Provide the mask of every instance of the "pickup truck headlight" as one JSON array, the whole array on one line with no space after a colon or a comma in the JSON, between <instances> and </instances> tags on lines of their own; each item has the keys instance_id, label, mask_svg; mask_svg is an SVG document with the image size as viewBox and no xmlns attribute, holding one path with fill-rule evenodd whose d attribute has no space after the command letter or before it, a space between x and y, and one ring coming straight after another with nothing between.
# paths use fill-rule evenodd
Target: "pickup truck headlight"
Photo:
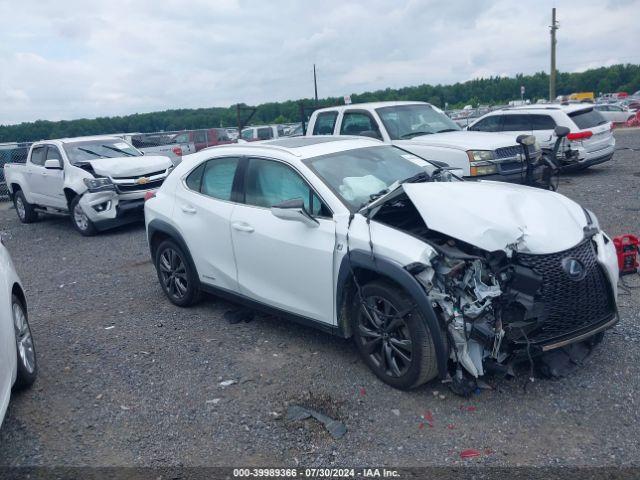
<instances>
[{"instance_id":1,"label":"pickup truck headlight","mask_svg":"<svg viewBox=\"0 0 640 480\"><path fill-rule=\"evenodd\" d=\"M468 150L467 153L470 162L485 162L494 160L494 155L492 151L488 150Z\"/></svg>"},{"instance_id":2,"label":"pickup truck headlight","mask_svg":"<svg viewBox=\"0 0 640 480\"><path fill-rule=\"evenodd\" d=\"M471 150L467 152L470 163L470 176L482 176L497 173L497 166L493 163L494 155L492 151L486 150Z\"/></svg>"},{"instance_id":3,"label":"pickup truck headlight","mask_svg":"<svg viewBox=\"0 0 640 480\"><path fill-rule=\"evenodd\" d=\"M89 191L92 193L111 190L115 190L115 187L113 183L110 178L104 177L99 177L97 178L84 178L83 180Z\"/></svg>"}]
</instances>

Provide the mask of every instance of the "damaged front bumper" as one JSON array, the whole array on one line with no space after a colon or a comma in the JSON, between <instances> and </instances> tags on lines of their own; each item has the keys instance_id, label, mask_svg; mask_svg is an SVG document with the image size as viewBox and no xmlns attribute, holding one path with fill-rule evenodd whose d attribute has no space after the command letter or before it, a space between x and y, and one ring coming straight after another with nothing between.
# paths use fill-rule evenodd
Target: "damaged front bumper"
<instances>
[{"instance_id":1,"label":"damaged front bumper","mask_svg":"<svg viewBox=\"0 0 640 480\"><path fill-rule=\"evenodd\" d=\"M114 191L103 191L101 192L87 192L83 194L79 202L84 212L98 230L104 230L125 224L141 220L144 218L144 198L125 198Z\"/></svg>"}]
</instances>

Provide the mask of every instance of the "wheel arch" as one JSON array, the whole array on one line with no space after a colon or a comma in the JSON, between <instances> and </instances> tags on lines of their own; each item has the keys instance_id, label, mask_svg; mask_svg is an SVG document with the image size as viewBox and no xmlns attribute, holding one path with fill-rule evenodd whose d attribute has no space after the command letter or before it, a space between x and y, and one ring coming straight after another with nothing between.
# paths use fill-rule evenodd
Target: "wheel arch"
<instances>
[{"instance_id":1,"label":"wheel arch","mask_svg":"<svg viewBox=\"0 0 640 480\"><path fill-rule=\"evenodd\" d=\"M184 252L191 267L196 274L196 278L199 278L198 270L194 262L189 249L183 237L177 229L168 223L162 220L154 219L147 225L147 235L152 261L155 265L155 258L158 246L165 240L172 240L176 242Z\"/></svg>"},{"instance_id":2,"label":"wheel arch","mask_svg":"<svg viewBox=\"0 0 640 480\"><path fill-rule=\"evenodd\" d=\"M422 315L433 339L440 378L445 378L448 373L448 352L439 320L424 289L414 277L398 263L390 259L359 250L354 250L343 258L339 269L336 290L336 310L338 314L338 333L345 338L352 336L350 321L349 308L355 300L356 291L354 279L354 272L361 285L375 279L380 279L390 282L403 290L414 300Z\"/></svg>"},{"instance_id":3,"label":"wheel arch","mask_svg":"<svg viewBox=\"0 0 640 480\"><path fill-rule=\"evenodd\" d=\"M71 204L75 198L79 195L76 191L66 186L63 190L67 203L69 210L71 210Z\"/></svg>"},{"instance_id":4,"label":"wheel arch","mask_svg":"<svg viewBox=\"0 0 640 480\"><path fill-rule=\"evenodd\" d=\"M21 303L25 311L25 314L28 314L28 310L26 298L24 291L20 285L17 282L13 285L11 293L17 297Z\"/></svg>"}]
</instances>

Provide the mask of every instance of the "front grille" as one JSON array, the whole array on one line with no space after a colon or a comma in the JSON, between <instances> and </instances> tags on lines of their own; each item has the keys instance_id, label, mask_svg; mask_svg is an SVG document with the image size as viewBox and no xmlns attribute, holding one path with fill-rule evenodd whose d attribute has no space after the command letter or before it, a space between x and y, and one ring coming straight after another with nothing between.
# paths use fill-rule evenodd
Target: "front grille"
<instances>
[{"instance_id":1,"label":"front grille","mask_svg":"<svg viewBox=\"0 0 640 480\"><path fill-rule=\"evenodd\" d=\"M507 158L513 158L518 156L524 153L523 148L519 145L513 145L515 146L503 147L499 148L494 151L494 156L496 160ZM530 155L535 154L536 150L534 145L528 146Z\"/></svg>"},{"instance_id":2,"label":"front grille","mask_svg":"<svg viewBox=\"0 0 640 480\"><path fill-rule=\"evenodd\" d=\"M121 180L128 179L135 180L139 178L148 177L164 174L166 172L166 168L165 170L158 171L142 174L143 175L131 176L119 177L115 176L111 177L114 179Z\"/></svg>"},{"instance_id":3,"label":"front grille","mask_svg":"<svg viewBox=\"0 0 640 480\"><path fill-rule=\"evenodd\" d=\"M615 310L606 276L598 262L594 244L589 238L570 250L547 255L517 254L517 262L530 268L543 277L539 300L544 306L544 321L540 328L530 334L528 339L535 343L539 343L574 333L596 325L611 317ZM570 279L561 262L567 258L574 258L580 261L585 268L586 274L582 280L577 281Z\"/></svg>"},{"instance_id":4,"label":"front grille","mask_svg":"<svg viewBox=\"0 0 640 480\"><path fill-rule=\"evenodd\" d=\"M120 184L116 184L117 190L122 193L127 193L131 192L142 191L159 188L162 184L164 179L159 180L151 181L147 183L143 184L126 185Z\"/></svg>"}]
</instances>

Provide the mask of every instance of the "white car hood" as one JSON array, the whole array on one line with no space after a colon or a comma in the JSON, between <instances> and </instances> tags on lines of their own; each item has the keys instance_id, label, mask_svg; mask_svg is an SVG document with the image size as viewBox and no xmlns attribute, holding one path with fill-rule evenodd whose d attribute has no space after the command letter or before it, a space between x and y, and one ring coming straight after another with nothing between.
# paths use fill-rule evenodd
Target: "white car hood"
<instances>
[{"instance_id":1,"label":"white car hood","mask_svg":"<svg viewBox=\"0 0 640 480\"><path fill-rule=\"evenodd\" d=\"M540 254L559 252L573 247L584 238L584 228L588 223L583 209L573 201L557 193L529 187L498 182L483 181L479 182L434 182L407 184L401 186L417 209L429 229L445 234L488 251L515 249L519 251Z\"/></svg>"},{"instance_id":2,"label":"white car hood","mask_svg":"<svg viewBox=\"0 0 640 480\"><path fill-rule=\"evenodd\" d=\"M423 135L415 137L409 140L401 140L397 142L400 145L419 144L432 146L449 147L458 148L462 150L494 150L498 148L517 145L515 137L511 140L503 134L487 132L463 131L456 131L433 134Z\"/></svg>"},{"instance_id":3,"label":"white car hood","mask_svg":"<svg viewBox=\"0 0 640 480\"><path fill-rule=\"evenodd\" d=\"M95 173L102 176L115 177L128 177L139 176L155 172L163 171L173 165L170 159L165 156L140 156L136 157L125 157L103 158L88 161Z\"/></svg>"}]
</instances>

